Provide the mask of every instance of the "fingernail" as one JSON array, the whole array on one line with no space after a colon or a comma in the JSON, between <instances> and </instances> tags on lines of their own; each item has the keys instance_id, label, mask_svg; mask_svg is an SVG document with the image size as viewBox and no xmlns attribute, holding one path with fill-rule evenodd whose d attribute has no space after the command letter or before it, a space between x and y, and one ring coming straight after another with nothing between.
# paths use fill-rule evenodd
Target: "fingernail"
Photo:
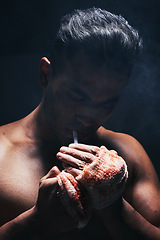
<instances>
[{"instance_id":1,"label":"fingernail","mask_svg":"<svg viewBox=\"0 0 160 240\"><path fill-rule=\"evenodd\" d=\"M63 152L67 150L67 147L63 146L60 148L61 153L62 152Z\"/></svg>"},{"instance_id":2,"label":"fingernail","mask_svg":"<svg viewBox=\"0 0 160 240\"><path fill-rule=\"evenodd\" d=\"M71 143L70 145L69 143L69 147L75 147L77 145L75 143Z\"/></svg>"},{"instance_id":3,"label":"fingernail","mask_svg":"<svg viewBox=\"0 0 160 240\"><path fill-rule=\"evenodd\" d=\"M58 159L62 159L62 157L60 152L59 151L56 155L56 156Z\"/></svg>"}]
</instances>

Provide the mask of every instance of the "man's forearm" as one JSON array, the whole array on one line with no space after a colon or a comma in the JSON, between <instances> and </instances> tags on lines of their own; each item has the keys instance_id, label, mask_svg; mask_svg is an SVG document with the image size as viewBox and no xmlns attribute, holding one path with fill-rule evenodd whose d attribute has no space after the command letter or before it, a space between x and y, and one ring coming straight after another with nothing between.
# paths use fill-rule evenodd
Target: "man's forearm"
<instances>
[{"instance_id":1,"label":"man's forearm","mask_svg":"<svg viewBox=\"0 0 160 240\"><path fill-rule=\"evenodd\" d=\"M0 227L0 239L3 240L26 240L39 240L43 239L42 236L42 232L41 228L36 219L35 216L34 208L31 209L23 213L14 219Z\"/></svg>"},{"instance_id":2,"label":"man's forearm","mask_svg":"<svg viewBox=\"0 0 160 240\"><path fill-rule=\"evenodd\" d=\"M160 238L160 229L153 225L149 222L141 215L127 202L123 199L122 198L122 202L116 203L111 206L111 207L96 211L99 216L103 221L105 225L107 230L114 240L122 240L120 239L126 240L130 239L131 240L143 240L141 239L150 240L159 240Z\"/></svg>"}]
</instances>

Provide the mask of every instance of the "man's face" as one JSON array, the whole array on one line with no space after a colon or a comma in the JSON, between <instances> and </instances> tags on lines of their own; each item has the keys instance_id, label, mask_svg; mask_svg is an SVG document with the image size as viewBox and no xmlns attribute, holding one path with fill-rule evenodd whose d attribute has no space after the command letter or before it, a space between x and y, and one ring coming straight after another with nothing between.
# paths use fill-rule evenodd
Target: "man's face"
<instances>
[{"instance_id":1,"label":"man's face","mask_svg":"<svg viewBox=\"0 0 160 240\"><path fill-rule=\"evenodd\" d=\"M73 63L69 62L66 64L62 73L55 76L53 80L50 81L47 87L44 100L45 113L47 118L48 123L60 141L62 143L69 142L73 142L73 130L77 131L79 139L82 141L90 137L98 128L109 116L113 110L120 96L120 94L125 84L126 77L122 76L117 76L108 72L105 67L101 67L95 68L84 59L76 58Z\"/></svg>"}]
</instances>

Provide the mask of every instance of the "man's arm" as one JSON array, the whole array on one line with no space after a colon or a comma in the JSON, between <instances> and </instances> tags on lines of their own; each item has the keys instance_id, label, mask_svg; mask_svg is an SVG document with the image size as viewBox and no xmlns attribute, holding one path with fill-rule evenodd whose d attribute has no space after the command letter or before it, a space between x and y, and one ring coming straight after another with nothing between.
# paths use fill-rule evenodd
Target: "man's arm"
<instances>
[{"instance_id":1,"label":"man's arm","mask_svg":"<svg viewBox=\"0 0 160 240\"><path fill-rule=\"evenodd\" d=\"M96 211L97 215L102 219L107 230L114 240L129 240L127 239L134 240L144 240L142 239L151 240L159 240L160 238L160 229L149 222L138 212L126 201L126 200L122 199L117 202L108 208L103 209Z\"/></svg>"},{"instance_id":2,"label":"man's arm","mask_svg":"<svg viewBox=\"0 0 160 240\"><path fill-rule=\"evenodd\" d=\"M61 202L57 196L56 192L57 192L57 176L60 172L57 167L53 167L48 173L47 175L42 178L40 183L39 194L37 202L35 206L29 210L23 213L14 219L0 227L0 239L3 240L32 240L41 240L46 239L47 236L52 236L52 238L58 234L64 231L68 231L76 227L77 223L67 212L62 205Z\"/></svg>"},{"instance_id":3,"label":"man's arm","mask_svg":"<svg viewBox=\"0 0 160 240\"><path fill-rule=\"evenodd\" d=\"M0 239L3 240L11 240L30 239L39 240L43 239L42 235L43 231L41 233L41 228L40 223L37 218L35 208L33 208L23 213L14 219L8 222L2 226L0 228Z\"/></svg>"},{"instance_id":4,"label":"man's arm","mask_svg":"<svg viewBox=\"0 0 160 240\"><path fill-rule=\"evenodd\" d=\"M109 212L115 214L116 214L119 219L118 223L122 222L119 226L123 223L131 232L130 236L134 236L134 232L139 235L139 239L160 239L160 187L159 180L157 176L156 172L149 158L141 144L134 138L130 136L125 134L112 132L101 128L100 131L100 136L103 141L110 144L111 148L115 149L126 161L128 166L129 173L129 177L125 191L123 196L124 196L121 207L119 208L120 212L115 212L113 210ZM116 233L113 230L113 237ZM120 230L124 229L121 225ZM107 219L108 214L106 217L106 222L108 222ZM103 212L106 212L105 208ZM116 211L119 209L115 208Z\"/></svg>"}]
</instances>

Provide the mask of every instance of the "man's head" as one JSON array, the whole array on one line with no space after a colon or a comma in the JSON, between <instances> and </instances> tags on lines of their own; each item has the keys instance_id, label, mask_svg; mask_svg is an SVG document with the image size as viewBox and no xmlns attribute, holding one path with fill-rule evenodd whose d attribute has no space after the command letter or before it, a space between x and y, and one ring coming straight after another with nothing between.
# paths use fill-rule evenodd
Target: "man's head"
<instances>
[{"instance_id":1,"label":"man's head","mask_svg":"<svg viewBox=\"0 0 160 240\"><path fill-rule=\"evenodd\" d=\"M88 56L89 60L93 65L98 66L104 65L110 70L130 74L132 67L136 57L139 53L142 47L142 41L135 29L133 29L123 17L115 15L105 10L94 8L83 10L76 10L62 18L61 24L58 32L51 57L51 64L53 58L54 60L53 71L61 71L64 67L65 59L70 60L79 52L84 52Z\"/></svg>"},{"instance_id":2,"label":"man's head","mask_svg":"<svg viewBox=\"0 0 160 240\"><path fill-rule=\"evenodd\" d=\"M46 59L41 60L42 65L41 70L42 75L41 82L45 89L43 101L42 101L48 123L56 132L59 139L71 138L73 129L77 131L80 136L88 136L96 130L108 117L113 110L123 88L131 72L132 66L136 57L139 53L142 46L142 42L137 32L120 16L114 15L104 10L94 8L86 10L77 10L63 18L57 35L52 54L50 59L51 63Z\"/></svg>"}]
</instances>

